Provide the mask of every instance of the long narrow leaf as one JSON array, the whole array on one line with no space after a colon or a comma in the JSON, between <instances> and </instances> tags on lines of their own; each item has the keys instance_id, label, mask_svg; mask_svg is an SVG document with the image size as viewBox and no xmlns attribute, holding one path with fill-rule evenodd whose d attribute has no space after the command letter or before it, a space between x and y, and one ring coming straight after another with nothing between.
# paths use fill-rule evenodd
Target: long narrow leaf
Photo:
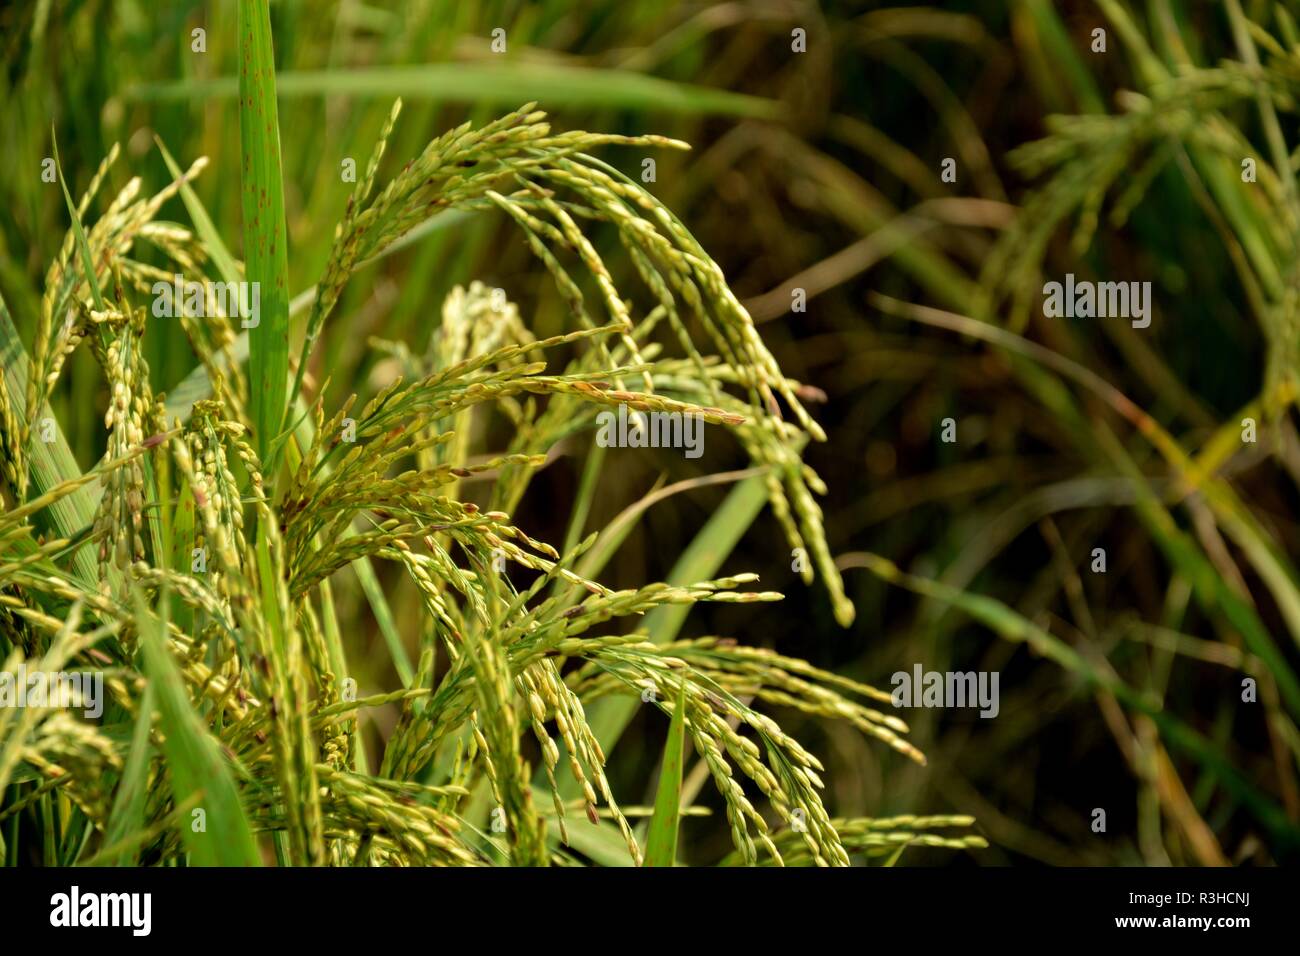
<instances>
[{"instance_id":1,"label":"long narrow leaf","mask_svg":"<svg viewBox=\"0 0 1300 956\"><path fill-rule=\"evenodd\" d=\"M153 755L153 749L149 737L155 706L155 684L149 683L145 688L140 704L125 765L119 784L115 801L104 838L104 845L110 847L128 840L132 834L141 831L144 826L148 771ZM137 864L137 855L124 848L111 862L117 866L128 866Z\"/></svg>"},{"instance_id":2,"label":"long narrow leaf","mask_svg":"<svg viewBox=\"0 0 1300 956\"><path fill-rule=\"evenodd\" d=\"M275 73L268 0L240 0L238 15L241 57L240 81L241 185L246 280L259 290L259 315L244 320L250 330L251 410L257 451L265 459L284 417L288 364L288 282L287 247Z\"/></svg>"},{"instance_id":3,"label":"long narrow leaf","mask_svg":"<svg viewBox=\"0 0 1300 956\"><path fill-rule=\"evenodd\" d=\"M55 421L52 442L32 441L28 449L31 480L38 497L64 482L81 477L81 472L61 429ZM29 412L25 405L26 385L30 361L2 296L0 296L0 363L3 367L9 402L18 418L23 419ZM92 524L101 489L99 481L91 481L53 503L35 519L59 537L73 538ZM73 572L82 584L93 585L99 577L92 548L81 547L73 555ZM30 413L36 418L53 417L47 405Z\"/></svg>"},{"instance_id":4,"label":"long narrow leaf","mask_svg":"<svg viewBox=\"0 0 1300 956\"><path fill-rule=\"evenodd\" d=\"M173 799L179 805L201 791L198 809L203 811L202 817L184 821L180 829L192 862L204 866L258 866L262 862L232 775L223 758L220 747L193 710L180 673L167 650L159 622L137 593L134 598L145 665L150 681L156 689L164 739L163 748L170 774Z\"/></svg>"},{"instance_id":5,"label":"long narrow leaf","mask_svg":"<svg viewBox=\"0 0 1300 956\"><path fill-rule=\"evenodd\" d=\"M648 828L643 867L671 867L675 864L680 818L681 790L685 726L685 689L679 691L664 752L653 815Z\"/></svg>"},{"instance_id":6,"label":"long narrow leaf","mask_svg":"<svg viewBox=\"0 0 1300 956\"><path fill-rule=\"evenodd\" d=\"M521 102L540 101L555 106L647 109L678 114L707 114L770 118L779 114L780 105L773 100L671 81L643 74L567 65L509 62L505 63L449 63L317 71L285 72L279 76L278 89L281 96L341 95L390 98L433 99L447 103L471 103L480 106L518 106ZM127 91L127 99L148 100L203 99L245 94L242 79L237 87L234 77L139 85ZM240 14L248 1L242 0Z\"/></svg>"}]
</instances>

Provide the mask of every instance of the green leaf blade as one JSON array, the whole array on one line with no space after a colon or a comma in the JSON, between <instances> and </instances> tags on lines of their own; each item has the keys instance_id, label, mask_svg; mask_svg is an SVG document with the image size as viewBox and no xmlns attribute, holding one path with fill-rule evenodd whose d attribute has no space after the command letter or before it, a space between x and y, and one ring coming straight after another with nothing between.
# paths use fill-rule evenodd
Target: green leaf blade
<instances>
[{"instance_id":1,"label":"green leaf blade","mask_svg":"<svg viewBox=\"0 0 1300 956\"><path fill-rule=\"evenodd\" d=\"M218 745L192 707L181 674L166 647L160 622L136 593L135 604L145 668L156 691L164 736L163 750L170 773L174 803L182 806L201 793L199 807L204 810L205 825L200 831L183 818L180 831L193 864L203 866L261 866L261 858L234 779Z\"/></svg>"},{"instance_id":2,"label":"green leaf blade","mask_svg":"<svg viewBox=\"0 0 1300 956\"><path fill-rule=\"evenodd\" d=\"M110 847L124 842L144 828L148 777L153 751L149 736L155 707L156 694L154 685L151 681L146 686L132 734L131 743L104 839L105 845ZM110 861L114 866L133 866L138 864L138 852L133 852L134 848L125 848Z\"/></svg>"},{"instance_id":3,"label":"green leaf blade","mask_svg":"<svg viewBox=\"0 0 1300 956\"><path fill-rule=\"evenodd\" d=\"M287 240L273 49L268 0L240 0L239 9L240 60L239 103L241 146L241 191L246 279L257 291L258 313L243 320L250 331L251 411L255 433L255 446L264 463L284 417L287 390L289 297L288 292Z\"/></svg>"},{"instance_id":4,"label":"green leaf blade","mask_svg":"<svg viewBox=\"0 0 1300 956\"><path fill-rule=\"evenodd\" d=\"M517 107L521 102L540 101L552 106L644 109L679 115L714 115L772 119L781 115L781 105L774 100L715 88L672 81L642 73L577 65L524 63L447 63L286 72L279 79L279 94L288 97L339 95L366 97L424 99L489 106ZM128 99L148 101L228 97L236 91L232 77L221 77L138 85L126 91ZM240 80L241 109L246 95Z\"/></svg>"},{"instance_id":5,"label":"green leaf blade","mask_svg":"<svg viewBox=\"0 0 1300 956\"><path fill-rule=\"evenodd\" d=\"M675 864L681 812L681 791L685 730L685 687L679 690L668 737L665 747L653 814L648 827L643 867L671 867Z\"/></svg>"}]
</instances>

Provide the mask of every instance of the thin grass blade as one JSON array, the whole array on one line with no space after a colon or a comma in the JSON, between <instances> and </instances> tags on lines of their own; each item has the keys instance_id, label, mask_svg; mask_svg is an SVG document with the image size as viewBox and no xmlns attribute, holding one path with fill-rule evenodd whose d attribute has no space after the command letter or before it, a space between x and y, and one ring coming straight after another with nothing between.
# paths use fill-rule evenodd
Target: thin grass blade
<instances>
[{"instance_id":1,"label":"thin grass blade","mask_svg":"<svg viewBox=\"0 0 1300 956\"><path fill-rule=\"evenodd\" d=\"M681 790L685 727L685 691L679 690L667 741L665 745L653 816L648 827L643 867L671 867L675 864L680 820Z\"/></svg>"}]
</instances>

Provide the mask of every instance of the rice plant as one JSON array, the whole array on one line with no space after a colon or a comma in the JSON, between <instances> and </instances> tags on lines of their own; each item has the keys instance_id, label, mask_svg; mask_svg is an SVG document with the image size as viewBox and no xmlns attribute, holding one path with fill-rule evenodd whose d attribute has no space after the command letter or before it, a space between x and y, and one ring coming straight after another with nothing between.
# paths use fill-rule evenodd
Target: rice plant
<instances>
[{"instance_id":1,"label":"rice plant","mask_svg":"<svg viewBox=\"0 0 1300 956\"><path fill-rule=\"evenodd\" d=\"M702 603L777 602L751 572L615 589L600 582L628 524L586 527L591 487L574 495L570 541L541 541L511 517L557 449L585 442L599 472L598 415L608 410L690 417L707 423L709 441L735 442L750 462L742 478L765 499L790 548L845 626L853 619L816 499L826 487L801 456L826 435L805 407L817 390L784 374L717 265L680 219L619 166L619 153L682 150L686 143L663 137L559 130L536 103L443 132L395 164L390 155L403 104L395 102L342 210L318 281L292 300L268 5L245 0L239 8L242 237L222 236L192 186L210 166L202 156L183 169L160 140L154 145L173 177L151 195L138 175L114 196L100 195L123 156L114 146L78 195L71 185L85 174L55 159L70 227L46 273L29 353L1 302L0 441L5 449L0 527L0 642L5 670L103 675L103 717L78 719L85 693L0 709L0 841L6 863L154 865L673 865L681 820L698 814L681 773L687 747L719 794L733 849L718 864L847 865L855 859L894 862L905 847L981 848L966 815L844 819L826 807L822 761L766 713L776 707L843 724L922 765L925 760L880 689L724 635L682 639L656 615ZM357 274L448 216L495 215L511 223L567 308L567 328L540 335L507 291L469 278L453 287L427 335L368 342L391 375L338 404L311 369L323 331L354 321L339 305ZM89 356L107 391L102 459L80 473L49 400L81 357ZM636 705L660 711L667 744L654 808L614 791L606 763ZM401 686L362 694L354 675L356 649L331 582L354 573L383 635ZM154 390L143 343L163 322L194 351L197 371L168 396ZM409 654L384 594L394 575L418 595L418 646ZM634 285L617 284L592 235L612 236ZM395 715L374 753L361 724L377 709ZM184 204L188 225L159 217L170 200Z\"/></svg>"}]
</instances>

